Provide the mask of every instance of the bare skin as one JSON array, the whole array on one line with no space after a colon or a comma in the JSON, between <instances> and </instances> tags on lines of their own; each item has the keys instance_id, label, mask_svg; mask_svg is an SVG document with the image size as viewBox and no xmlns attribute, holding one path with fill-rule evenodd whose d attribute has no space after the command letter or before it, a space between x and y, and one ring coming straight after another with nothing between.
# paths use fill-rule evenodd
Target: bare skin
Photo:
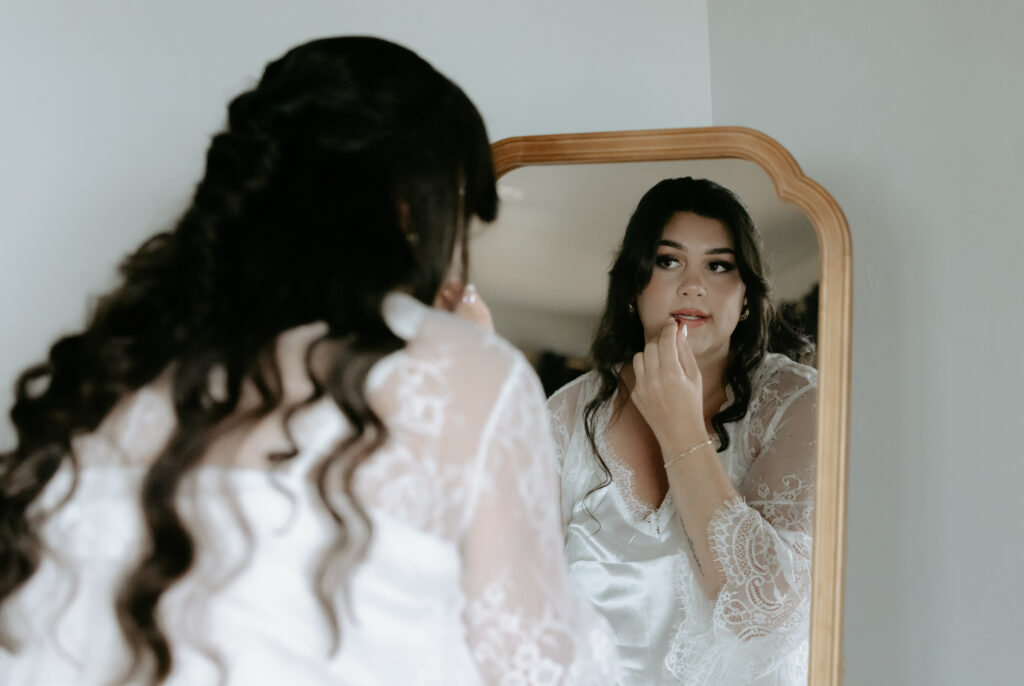
<instances>
[{"instance_id":1,"label":"bare skin","mask_svg":"<svg viewBox=\"0 0 1024 686\"><path fill-rule=\"evenodd\" d=\"M612 450L633 469L635 496L652 507L658 507L669 492L686 534L693 566L708 597L716 598L724 583L724 575L712 555L706 531L711 518L726 502L739 497L720 462L713 443L689 452L713 435L711 420L726 401L724 374L728 362L730 338L744 306L745 287L736 270L731 237L720 221L681 211L665 224L651 280L636 299L636 310L645 331L646 346L620 372L628 400L607 429Z\"/></svg>"},{"instance_id":2,"label":"bare skin","mask_svg":"<svg viewBox=\"0 0 1024 686\"><path fill-rule=\"evenodd\" d=\"M716 598L724 583L724 575L713 557L706 532L713 515L727 502L740 497L724 470L713 445L704 445L666 467L665 463L707 440L710 417L699 411L705 404L701 373L696 360L682 335L682 327L672 322L665 326L660 336L634 358L633 371L634 380L630 401L654 438L655 449L646 443L647 450L635 454L650 465L647 474L656 474L658 466L673 498L673 504L678 513L689 541L690 552L702 586L710 598Z\"/></svg>"},{"instance_id":3,"label":"bare skin","mask_svg":"<svg viewBox=\"0 0 1024 686\"><path fill-rule=\"evenodd\" d=\"M473 284L464 285L457 281L449 281L443 285L435 299L434 307L451 312L463 318L481 325L490 332L494 333L494 325L489 309L477 292Z\"/></svg>"}]
</instances>

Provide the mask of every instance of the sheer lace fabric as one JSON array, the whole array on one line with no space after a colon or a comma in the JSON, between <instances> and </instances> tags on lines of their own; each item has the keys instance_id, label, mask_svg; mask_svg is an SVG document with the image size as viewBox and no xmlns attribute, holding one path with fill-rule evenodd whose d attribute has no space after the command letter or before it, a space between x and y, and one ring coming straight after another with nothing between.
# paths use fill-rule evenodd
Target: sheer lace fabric
<instances>
[{"instance_id":1,"label":"sheer lace fabric","mask_svg":"<svg viewBox=\"0 0 1024 686\"><path fill-rule=\"evenodd\" d=\"M174 648L175 667L168 684L261 684L609 684L615 677L614 645L607 625L575 594L568 580L557 509L558 487L543 396L533 370L507 344L456 318L426 308L406 295L392 294L385 302L385 320L409 344L374 367L368 383L371 403L389 428L389 441L358 470L354 488L373 526L368 551L350 580L347 604L337 597L342 619L341 650L331 655L327 619L312 592L315 571L336 530L309 477L316 463L349 432L345 420L330 399L321 399L293 416L289 429L301 452L274 470L210 465L195 470L181 490L182 515L199 540L196 563L186 578L165 595L158 611ZM175 426L167 389L158 383L123 401L95 433L74 443L83 476L70 501L47 519L43 533L50 550L41 569L4 609L0 620L24 645L18 653L0 652L0 684L100 684L120 675L126 653L112 610L123 572L134 564L143 540L137 492L147 463L160 449ZM278 427L258 427L236 444L238 453L263 454L285 435ZM68 489L66 473L48 489L40 510L53 506ZM286 377L304 352L278 346Z\"/></svg>"},{"instance_id":2,"label":"sheer lace fabric","mask_svg":"<svg viewBox=\"0 0 1024 686\"><path fill-rule=\"evenodd\" d=\"M769 355L752 377L752 400L744 420L727 425L731 446L719 456L741 499L723 504L706 531L716 561L724 573L725 585L716 599L708 599L692 569L683 532L669 495L659 508L646 507L632 493L632 474L603 438L611 407L605 406L598 415L598 447L611 473L612 484L587 496L605 477L587 441L583 421L584 406L597 392L597 377L590 373L562 389L549 402L562 480L562 513L571 577L613 625L627 684L670 683L717 686L740 684L806 684L814 482L816 371L778 355Z\"/></svg>"}]
</instances>

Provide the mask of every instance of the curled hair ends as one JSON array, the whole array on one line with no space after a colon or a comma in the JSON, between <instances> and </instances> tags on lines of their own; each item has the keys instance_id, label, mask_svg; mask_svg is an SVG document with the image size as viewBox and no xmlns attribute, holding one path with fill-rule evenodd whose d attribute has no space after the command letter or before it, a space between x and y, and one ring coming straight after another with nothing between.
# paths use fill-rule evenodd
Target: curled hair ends
<instances>
[{"instance_id":1,"label":"curled hair ends","mask_svg":"<svg viewBox=\"0 0 1024 686\"><path fill-rule=\"evenodd\" d=\"M350 489L352 470L386 439L386 428L365 397L366 376L376 362L405 345L382 321L381 304L387 292L404 287L426 303L433 300L458 246L464 248L469 217L493 220L497 207L493 165L484 122L464 93L411 51L378 38L324 38L293 49L267 66L258 85L230 102L225 129L212 138L192 202L173 228L146 241L121 266L122 283L102 298L83 331L56 342L45 361L22 374L11 415L19 436L15 450L0 455L0 604L33 576L44 548L29 510L60 468L79 469L69 453L72 436L93 431L122 398L171 369L177 430L146 474L141 506L149 548L118 594L117 615L137 662L158 682L173 671L173 650L158 621L159 598L189 571L194 551L193 534L174 508L177 488L236 410L243 383L254 382L260 397L258 412L267 413L282 401L279 371L266 363L267 349L283 331L319 320L328 323L327 339L340 344L329 371L316 375L317 392L330 395L357 430L350 448L325 457L321 495L338 516L338 536L321 569L348 568L353 531L359 528L361 510L337 507L337 497L355 502ZM226 371L226 392L215 397L208 391L211 369ZM398 207L407 201L410 227L421 238L414 246L406 240ZM315 594L320 580L310 579Z\"/></svg>"}]
</instances>

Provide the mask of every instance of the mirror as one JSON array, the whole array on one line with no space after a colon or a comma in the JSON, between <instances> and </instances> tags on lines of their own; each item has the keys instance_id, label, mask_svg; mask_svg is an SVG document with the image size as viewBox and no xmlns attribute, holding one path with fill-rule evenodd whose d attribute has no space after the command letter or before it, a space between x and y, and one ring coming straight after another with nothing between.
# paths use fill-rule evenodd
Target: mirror
<instances>
[{"instance_id":1,"label":"mirror","mask_svg":"<svg viewBox=\"0 0 1024 686\"><path fill-rule=\"evenodd\" d=\"M761 234L774 300L791 321L815 340L819 370L809 684L839 684L848 409L850 318L850 245L845 219L832 197L802 173L794 160L777 142L756 131L736 127L524 137L500 141L493 146L503 207L497 223L472 229L471 252L474 279L493 316L497 331L525 352L538 371L548 395L586 370L585 360L607 291L607 274L628 221L641 196L661 179L688 176L710 179L733 191L743 200Z\"/></svg>"},{"instance_id":2,"label":"mirror","mask_svg":"<svg viewBox=\"0 0 1024 686\"><path fill-rule=\"evenodd\" d=\"M768 174L753 162L731 159L530 166L509 171L497 185L503 203L498 219L490 225L473 227L472 260L475 282L491 310L497 331L524 352L538 371L548 396L582 369L607 293L607 274L628 221L641 196L661 179L690 176L712 180L736 193L743 200L761 234L776 306L813 341L817 323L817 292L820 270L817 237L804 212L778 198Z\"/></svg>"}]
</instances>

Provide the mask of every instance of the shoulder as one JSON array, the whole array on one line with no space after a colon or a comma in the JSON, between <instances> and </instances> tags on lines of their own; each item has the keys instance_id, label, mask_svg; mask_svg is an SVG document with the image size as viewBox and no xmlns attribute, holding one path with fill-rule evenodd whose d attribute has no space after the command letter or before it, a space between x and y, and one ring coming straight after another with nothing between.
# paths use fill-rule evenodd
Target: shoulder
<instances>
[{"instance_id":1,"label":"shoulder","mask_svg":"<svg viewBox=\"0 0 1024 686\"><path fill-rule=\"evenodd\" d=\"M551 395L548 401L549 407L562 406L568 404L575 404L581 398L588 398L593 394L593 390L599 383L599 376L596 371L590 370L564 385Z\"/></svg>"},{"instance_id":2,"label":"shoulder","mask_svg":"<svg viewBox=\"0 0 1024 686\"><path fill-rule=\"evenodd\" d=\"M790 396L816 392L818 381L818 371L813 367L799 363L784 355L777 353L768 353L753 375L753 385L756 393Z\"/></svg>"},{"instance_id":3,"label":"shoulder","mask_svg":"<svg viewBox=\"0 0 1024 686\"><path fill-rule=\"evenodd\" d=\"M391 372L396 365L402 368L401 375L407 379L429 377L437 384L455 391L449 398L457 402L461 397L467 401L486 402L487 397L495 398L513 378L534 376L522 353L500 336L449 312L430 307L406 294L392 293L385 298L383 308L385 324L407 344L389 365L382 366L381 372Z\"/></svg>"},{"instance_id":4,"label":"shoulder","mask_svg":"<svg viewBox=\"0 0 1024 686\"><path fill-rule=\"evenodd\" d=\"M522 360L522 354L500 336L451 313L432 308L404 293L391 293L385 299L383 305L383 316L389 328L407 343L406 350L409 354L421 356L458 358L457 368L469 373L479 366L512 368Z\"/></svg>"},{"instance_id":5,"label":"shoulder","mask_svg":"<svg viewBox=\"0 0 1024 686\"><path fill-rule=\"evenodd\" d=\"M761 425L768 428L792 413L802 414L813 414L817 398L817 370L812 367L798 363L783 355L769 352L751 375L752 392L747 417L752 426Z\"/></svg>"},{"instance_id":6,"label":"shoulder","mask_svg":"<svg viewBox=\"0 0 1024 686\"><path fill-rule=\"evenodd\" d=\"M456 375L474 378L490 370L501 370L504 376L515 373L522 373L523 369L532 369L522 353L500 335L451 313L432 309L427 315L419 335L409 343L414 347L437 351L457 362L451 372Z\"/></svg>"}]
</instances>

